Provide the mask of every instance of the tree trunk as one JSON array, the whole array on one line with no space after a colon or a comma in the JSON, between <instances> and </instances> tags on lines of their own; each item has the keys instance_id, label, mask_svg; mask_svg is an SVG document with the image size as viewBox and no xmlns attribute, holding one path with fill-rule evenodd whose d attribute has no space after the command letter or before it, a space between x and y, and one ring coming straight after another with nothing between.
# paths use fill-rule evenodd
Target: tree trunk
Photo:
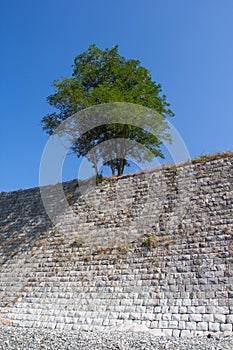
<instances>
[{"instance_id":1,"label":"tree trunk","mask_svg":"<svg viewBox=\"0 0 233 350\"><path fill-rule=\"evenodd\" d=\"M126 150L125 144L125 138L126 136L124 132L123 134L124 138L122 141L121 139L120 146L120 152L121 158L117 159L117 164L118 176L122 176L124 172L124 168L127 163L125 157L126 159L126 155L125 148Z\"/></svg>"},{"instance_id":2,"label":"tree trunk","mask_svg":"<svg viewBox=\"0 0 233 350\"><path fill-rule=\"evenodd\" d=\"M126 160L124 159L119 159L118 161L117 168L118 172L118 176L122 176L124 172L124 168L126 164Z\"/></svg>"},{"instance_id":3,"label":"tree trunk","mask_svg":"<svg viewBox=\"0 0 233 350\"><path fill-rule=\"evenodd\" d=\"M115 167L114 160L111 160L110 162L110 166L112 174L112 177L115 177Z\"/></svg>"},{"instance_id":4,"label":"tree trunk","mask_svg":"<svg viewBox=\"0 0 233 350\"><path fill-rule=\"evenodd\" d=\"M93 165L93 166L95 170L96 181L98 181L98 176L99 176L98 172L98 168L97 163L98 163L96 154L95 150L91 150L92 160L91 158Z\"/></svg>"}]
</instances>

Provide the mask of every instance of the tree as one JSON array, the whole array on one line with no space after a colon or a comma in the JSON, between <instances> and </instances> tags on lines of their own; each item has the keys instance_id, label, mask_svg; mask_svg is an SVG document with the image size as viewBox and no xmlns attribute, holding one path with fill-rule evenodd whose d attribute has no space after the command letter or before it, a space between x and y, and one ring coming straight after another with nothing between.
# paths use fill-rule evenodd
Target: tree
<instances>
[{"instance_id":1,"label":"tree","mask_svg":"<svg viewBox=\"0 0 233 350\"><path fill-rule=\"evenodd\" d=\"M160 125L164 125L160 129L164 131L168 126L165 122L165 117L174 115L170 109L165 95L161 95L162 90L161 85L154 83L148 70L140 65L140 61L132 59L128 60L119 55L117 45L110 49L101 50L93 44L85 52L77 56L74 61L72 77L54 81L53 85L56 90L54 94L50 95L47 99L50 105L56 108L58 112L46 115L42 120L43 129L52 134L58 126L69 117L75 113L82 111L92 106L111 103L125 103L143 106L155 110L160 116ZM100 144L105 141L113 139L124 139L135 140L146 147L154 156L165 157L160 149L161 142L161 133L157 136L148 132L148 130L134 126L124 122L120 123L111 123L100 125L96 128L88 130L84 133L80 132L73 146L73 150L76 152L78 157L84 156L88 153L89 159L92 161L97 173L97 160L106 153L106 148L99 151L94 150L93 147ZM130 154L134 159L143 158L149 160L149 156L146 151L142 156L135 151L133 146L125 146L121 144L121 152L119 158L119 149L114 146L109 154L105 164L111 167L113 176L117 170L118 176L123 174L125 166L128 164L127 157ZM164 134L165 139L169 139L168 134Z\"/></svg>"}]
</instances>

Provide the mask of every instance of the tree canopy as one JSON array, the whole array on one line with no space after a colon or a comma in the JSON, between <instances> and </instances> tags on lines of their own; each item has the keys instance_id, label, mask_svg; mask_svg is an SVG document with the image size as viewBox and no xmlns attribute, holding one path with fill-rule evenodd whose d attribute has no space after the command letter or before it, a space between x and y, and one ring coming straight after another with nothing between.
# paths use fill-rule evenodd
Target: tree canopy
<instances>
[{"instance_id":1,"label":"tree canopy","mask_svg":"<svg viewBox=\"0 0 233 350\"><path fill-rule=\"evenodd\" d=\"M119 54L117 45L110 49L101 50L92 43L87 50L76 57L73 66L73 73L71 78L64 78L54 81L53 86L56 91L47 98L49 104L58 111L47 115L42 120L43 129L52 134L60 124L72 115L93 106L104 104L125 103L139 105L156 111L160 116L160 125L164 125L160 129L164 131L167 127L165 121L165 117L174 115L170 108L165 95L162 95L162 90L161 85L153 81L150 72L145 68L141 66L139 60L130 59L128 60ZM97 164L97 160L107 151L102 148L101 151L94 150L95 146L100 144L105 141L113 139L127 139L136 141L144 146L155 156L163 157L160 147L162 141L160 137L161 133L157 135L149 133L147 129L137 127L128 123L119 122L104 124L80 134L77 138L72 148L76 152L78 157L84 156L88 153L89 158L98 173ZM112 148L110 158L104 163L112 169L112 175L122 175L124 171L124 167L128 164L127 157L130 154L135 160L143 158L149 161L151 157L146 151L139 155L133 146L121 145L121 156L118 158L115 148ZM168 137L168 133L164 138Z\"/></svg>"}]
</instances>

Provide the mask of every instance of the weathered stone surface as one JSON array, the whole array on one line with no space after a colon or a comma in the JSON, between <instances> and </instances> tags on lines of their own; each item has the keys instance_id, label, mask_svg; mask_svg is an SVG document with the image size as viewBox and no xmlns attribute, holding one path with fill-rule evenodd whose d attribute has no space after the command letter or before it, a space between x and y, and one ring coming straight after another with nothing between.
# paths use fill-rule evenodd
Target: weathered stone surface
<instances>
[{"instance_id":1,"label":"weathered stone surface","mask_svg":"<svg viewBox=\"0 0 233 350\"><path fill-rule=\"evenodd\" d=\"M189 336L209 332L232 332L233 314L233 268L233 157L229 156L199 164L191 164L175 169L167 169L103 183L83 194L77 191L76 180L63 185L71 208L60 217L55 228L43 208L39 188L0 194L0 309L1 315L0 322L31 327L45 327L55 329L84 330L111 328L150 329L158 335ZM55 199L56 186L50 186L47 194ZM84 238L80 245L76 244L78 236ZM62 203L57 203L60 211Z\"/></svg>"},{"instance_id":2,"label":"weathered stone surface","mask_svg":"<svg viewBox=\"0 0 233 350\"><path fill-rule=\"evenodd\" d=\"M13 321L9 319L3 318L0 317L0 325L11 326L13 325Z\"/></svg>"}]
</instances>

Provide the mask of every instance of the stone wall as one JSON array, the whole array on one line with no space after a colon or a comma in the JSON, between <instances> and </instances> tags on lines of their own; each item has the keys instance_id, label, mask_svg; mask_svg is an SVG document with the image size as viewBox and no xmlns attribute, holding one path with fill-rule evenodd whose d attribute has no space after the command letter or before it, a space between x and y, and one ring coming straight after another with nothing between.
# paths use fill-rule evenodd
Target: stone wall
<instances>
[{"instance_id":1,"label":"stone wall","mask_svg":"<svg viewBox=\"0 0 233 350\"><path fill-rule=\"evenodd\" d=\"M51 222L44 209L39 189L32 189L0 194L0 221L1 245L0 260L1 267L0 280L0 323L32 327L42 327L75 330L97 328L101 330L114 328L123 329L150 329L158 335L184 336L214 332L232 332L233 314L233 154L219 158L185 165L105 182L85 192L77 188L77 181L72 181L63 185L70 208L60 216L55 227ZM47 195L55 199L57 186L49 186Z\"/></svg>"}]
</instances>

